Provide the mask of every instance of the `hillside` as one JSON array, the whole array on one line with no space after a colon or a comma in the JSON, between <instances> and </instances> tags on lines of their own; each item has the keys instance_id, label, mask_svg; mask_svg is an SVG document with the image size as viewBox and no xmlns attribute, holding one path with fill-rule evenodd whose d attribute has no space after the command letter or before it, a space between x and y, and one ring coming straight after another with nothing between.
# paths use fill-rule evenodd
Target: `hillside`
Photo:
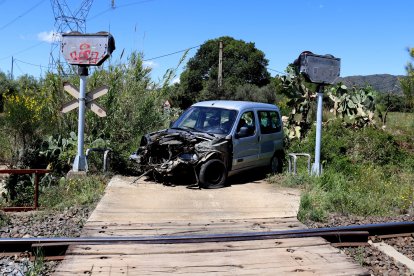
<instances>
[{"instance_id":1,"label":"hillside","mask_svg":"<svg viewBox=\"0 0 414 276\"><path fill-rule=\"evenodd\" d=\"M359 87L363 87L369 84L376 90L383 93L402 94L402 92L398 78L402 77L404 76L398 76L386 74L374 74L376 75L358 76L351 76L340 78L336 82L343 82L346 86L351 87L355 86Z\"/></svg>"}]
</instances>

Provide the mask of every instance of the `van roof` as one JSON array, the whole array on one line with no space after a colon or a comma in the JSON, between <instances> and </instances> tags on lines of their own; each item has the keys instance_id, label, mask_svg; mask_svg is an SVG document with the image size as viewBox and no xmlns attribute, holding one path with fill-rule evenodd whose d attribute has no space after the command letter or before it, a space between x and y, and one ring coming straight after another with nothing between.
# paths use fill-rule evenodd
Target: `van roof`
<instances>
[{"instance_id":1,"label":"van roof","mask_svg":"<svg viewBox=\"0 0 414 276\"><path fill-rule=\"evenodd\" d=\"M255 102L243 101L220 100L219 100L215 100L211 101L205 101L196 103L191 106L213 107L221 108L238 110L239 111L247 109L264 109L279 110L279 109L276 105L264 103Z\"/></svg>"}]
</instances>

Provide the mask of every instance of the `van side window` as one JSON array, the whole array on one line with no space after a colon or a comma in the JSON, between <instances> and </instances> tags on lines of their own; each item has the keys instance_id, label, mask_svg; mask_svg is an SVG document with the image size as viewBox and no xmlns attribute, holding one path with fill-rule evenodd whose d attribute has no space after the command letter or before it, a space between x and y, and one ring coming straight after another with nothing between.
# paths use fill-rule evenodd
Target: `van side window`
<instances>
[{"instance_id":1,"label":"van side window","mask_svg":"<svg viewBox=\"0 0 414 276\"><path fill-rule=\"evenodd\" d=\"M261 134L266 134L273 133L281 131L281 122L280 117L278 112L274 111L259 111L258 113L260 124Z\"/></svg>"},{"instance_id":2,"label":"van side window","mask_svg":"<svg viewBox=\"0 0 414 276\"><path fill-rule=\"evenodd\" d=\"M249 136L251 136L255 134L255 119L253 111L250 111L243 113L238 123L237 128L237 133L240 131L241 127L247 127L248 129Z\"/></svg>"}]
</instances>

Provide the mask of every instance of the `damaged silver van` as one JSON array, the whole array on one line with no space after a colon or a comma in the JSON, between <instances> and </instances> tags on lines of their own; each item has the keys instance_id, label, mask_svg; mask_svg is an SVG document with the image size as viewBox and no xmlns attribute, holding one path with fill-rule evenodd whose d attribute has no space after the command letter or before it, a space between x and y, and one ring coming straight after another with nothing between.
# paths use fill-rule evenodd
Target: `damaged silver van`
<instances>
[{"instance_id":1,"label":"damaged silver van","mask_svg":"<svg viewBox=\"0 0 414 276\"><path fill-rule=\"evenodd\" d=\"M183 174L191 175L199 187L206 188L219 188L225 186L228 176L249 169L261 167L267 167L271 173L281 172L284 155L284 140L283 127L279 108L274 105L254 102L234 101L205 101L194 104L181 115L168 129L148 134L142 137L138 151L131 155L131 159L137 162L141 171L146 174L152 175L156 181L167 183Z\"/></svg>"}]
</instances>

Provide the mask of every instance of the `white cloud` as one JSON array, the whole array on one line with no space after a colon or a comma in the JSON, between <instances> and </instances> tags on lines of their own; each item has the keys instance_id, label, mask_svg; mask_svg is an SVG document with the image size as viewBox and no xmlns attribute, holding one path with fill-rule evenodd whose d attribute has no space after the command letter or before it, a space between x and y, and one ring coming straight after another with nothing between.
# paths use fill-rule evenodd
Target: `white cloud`
<instances>
[{"instance_id":1,"label":"white cloud","mask_svg":"<svg viewBox=\"0 0 414 276\"><path fill-rule=\"evenodd\" d=\"M144 61L143 63L143 67L151 68L155 68L159 66L156 62L152 61Z\"/></svg>"},{"instance_id":2,"label":"white cloud","mask_svg":"<svg viewBox=\"0 0 414 276\"><path fill-rule=\"evenodd\" d=\"M49 31L51 32L44 32L38 33L37 37L38 37L39 40L50 43L61 41L62 37L61 34L53 31Z\"/></svg>"}]
</instances>

